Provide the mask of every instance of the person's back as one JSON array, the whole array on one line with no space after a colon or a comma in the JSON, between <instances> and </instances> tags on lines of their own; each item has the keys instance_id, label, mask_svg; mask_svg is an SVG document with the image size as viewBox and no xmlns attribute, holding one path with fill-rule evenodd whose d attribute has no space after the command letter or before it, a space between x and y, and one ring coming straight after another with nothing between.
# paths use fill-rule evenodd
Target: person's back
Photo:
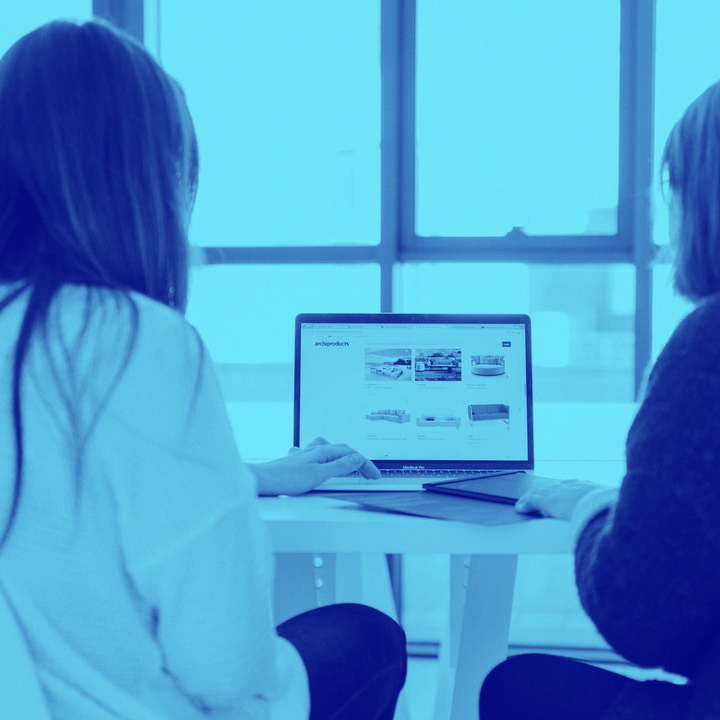
<instances>
[{"instance_id":1,"label":"person's back","mask_svg":"<svg viewBox=\"0 0 720 720\"><path fill-rule=\"evenodd\" d=\"M272 557L257 508L257 491L301 492L336 474L378 470L349 447L319 441L290 457L250 468L242 465L211 362L197 333L184 319L188 286L188 229L197 184L198 156L193 125L180 88L140 44L103 24L55 22L24 36L0 60L0 582L24 633L54 720L244 718L304 719L310 717L391 718L405 675L405 637L398 625L378 611L359 605L339 605L307 612L274 628L271 609Z\"/></svg>"},{"instance_id":2,"label":"person's back","mask_svg":"<svg viewBox=\"0 0 720 720\"><path fill-rule=\"evenodd\" d=\"M231 707L246 717L261 716L273 695L289 692L301 718L306 682L300 659L286 641L276 638L270 616L271 556L256 512L254 480L240 463L210 363L197 336L179 314L141 296L115 298L110 291L69 286L60 292L49 312L47 341L34 341L26 358L22 389L24 469L20 508L0 558L0 579L20 617L38 663L38 671L55 718L154 717L204 718L203 708ZM22 295L0 314L0 377L12 376L13 346L26 304ZM2 449L13 446L11 416L0 414ZM295 689L279 686L276 663L299 684ZM0 384L0 404L10 406L9 384ZM3 452L3 466L12 467L12 458ZM138 334L131 344L134 313Z\"/></svg>"},{"instance_id":3,"label":"person's back","mask_svg":"<svg viewBox=\"0 0 720 720\"><path fill-rule=\"evenodd\" d=\"M626 442L626 472L619 490L574 482L526 494L515 507L522 512L537 510L553 518L570 519L575 527L575 570L581 604L611 647L631 663L672 673L675 678L643 682L560 657L536 655L514 656L494 669L483 683L479 709L483 720L572 717L581 720L707 720L720 717L720 574L720 534L717 519L720 508L720 415L720 212L720 83L713 84L692 103L669 135L660 164L669 188L669 230L676 291L697 305L680 323L657 358Z\"/></svg>"}]
</instances>

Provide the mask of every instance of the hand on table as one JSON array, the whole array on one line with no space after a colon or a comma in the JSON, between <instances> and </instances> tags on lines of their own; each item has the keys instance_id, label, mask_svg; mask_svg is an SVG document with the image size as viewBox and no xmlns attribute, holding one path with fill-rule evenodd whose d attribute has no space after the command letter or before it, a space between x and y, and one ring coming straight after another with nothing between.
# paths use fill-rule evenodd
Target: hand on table
<instances>
[{"instance_id":1,"label":"hand on table","mask_svg":"<svg viewBox=\"0 0 720 720\"><path fill-rule=\"evenodd\" d=\"M524 494L515 504L515 509L521 513L527 513L538 512L547 517L564 520L570 520L577 504L584 496L602 486L594 482L579 480L566 480L541 488L534 489Z\"/></svg>"},{"instance_id":2,"label":"hand on table","mask_svg":"<svg viewBox=\"0 0 720 720\"><path fill-rule=\"evenodd\" d=\"M250 465L258 480L258 494L263 495L296 495L305 493L331 478L350 474L356 471L367 477L376 479L380 477L380 473L373 463L345 444L330 444L322 438L317 438L304 448L291 448L288 456L266 463Z\"/></svg>"}]
</instances>

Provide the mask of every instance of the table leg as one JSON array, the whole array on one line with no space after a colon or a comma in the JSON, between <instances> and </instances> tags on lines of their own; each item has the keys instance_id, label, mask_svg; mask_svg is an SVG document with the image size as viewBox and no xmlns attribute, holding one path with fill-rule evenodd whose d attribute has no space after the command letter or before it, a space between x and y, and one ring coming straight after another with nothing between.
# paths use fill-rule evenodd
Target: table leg
<instances>
[{"instance_id":1,"label":"table leg","mask_svg":"<svg viewBox=\"0 0 720 720\"><path fill-rule=\"evenodd\" d=\"M335 602L359 602L373 607L380 610L397 621L398 616L391 584L386 556L379 554L343 554L336 555L335 575L336 587Z\"/></svg>"},{"instance_id":2,"label":"table leg","mask_svg":"<svg viewBox=\"0 0 720 720\"><path fill-rule=\"evenodd\" d=\"M379 554L326 554L278 553L275 557L276 569L274 601L274 615L276 624L315 607L344 602L362 603L379 609L397 621L397 614L386 557ZM403 691L400 696L394 720L409 720L407 700Z\"/></svg>"},{"instance_id":3,"label":"table leg","mask_svg":"<svg viewBox=\"0 0 720 720\"><path fill-rule=\"evenodd\" d=\"M315 607L342 602L364 603L381 610L394 619L398 618L385 555L352 553L340 554L278 553L275 557L274 615L276 624Z\"/></svg>"},{"instance_id":4,"label":"table leg","mask_svg":"<svg viewBox=\"0 0 720 720\"><path fill-rule=\"evenodd\" d=\"M313 555L308 553L275 553L275 564L274 605L273 611L274 621L277 626L289 618L318 606L317 592L313 564Z\"/></svg>"},{"instance_id":5,"label":"table leg","mask_svg":"<svg viewBox=\"0 0 720 720\"><path fill-rule=\"evenodd\" d=\"M365 604L380 610L397 621L398 617L386 557L379 554L343 554L332 556L323 556L323 568L322 587L330 602L353 602ZM395 714L395 720L406 720L410 718L407 698L404 691L400 694ZM329 587L334 583L334 588Z\"/></svg>"},{"instance_id":6,"label":"table leg","mask_svg":"<svg viewBox=\"0 0 720 720\"><path fill-rule=\"evenodd\" d=\"M507 657L509 632L517 565L517 555L451 556L451 597L448 647L445 652L445 673L452 686L451 720L466 720L478 717L478 701L480 688L484 679L493 667ZM446 705L436 709L437 718L448 717Z\"/></svg>"}]
</instances>

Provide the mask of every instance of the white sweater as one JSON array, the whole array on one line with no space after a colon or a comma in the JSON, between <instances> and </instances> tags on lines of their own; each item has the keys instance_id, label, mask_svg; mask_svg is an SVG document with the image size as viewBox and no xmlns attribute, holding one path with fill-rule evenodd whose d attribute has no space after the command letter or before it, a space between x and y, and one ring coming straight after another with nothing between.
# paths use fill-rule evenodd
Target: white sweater
<instances>
[{"instance_id":1,"label":"white sweater","mask_svg":"<svg viewBox=\"0 0 720 720\"><path fill-rule=\"evenodd\" d=\"M137 337L125 368L123 364L132 338L133 313L130 303L94 289L90 305L86 287L65 287L51 309L48 346L36 339L27 360L22 391L24 458L23 494L13 531L0 556L0 580L21 620L54 720L195 720L201 718L307 718L309 711L307 676L300 657L290 643L276 636L271 617L272 556L266 532L258 516L255 479L240 460L211 361L196 333L179 314L142 296L131 295L137 309ZM11 372L16 338L26 304L24 296L0 313L0 528L4 526L10 500L15 457L11 408ZM77 447L84 448L80 479L76 483ZM75 428L69 416L68 401L76 415Z\"/></svg>"}]
</instances>

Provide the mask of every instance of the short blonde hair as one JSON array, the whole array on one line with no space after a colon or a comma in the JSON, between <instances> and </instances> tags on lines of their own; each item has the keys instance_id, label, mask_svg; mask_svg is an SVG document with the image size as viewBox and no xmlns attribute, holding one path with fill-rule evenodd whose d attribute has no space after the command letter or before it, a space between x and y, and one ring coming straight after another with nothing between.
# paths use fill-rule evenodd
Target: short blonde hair
<instances>
[{"instance_id":1,"label":"short blonde hair","mask_svg":"<svg viewBox=\"0 0 720 720\"><path fill-rule=\"evenodd\" d=\"M661 161L661 175L680 202L681 214L678 243L674 259L674 283L677 292L695 302L720 292L720 82L712 85L693 102L673 128L666 142Z\"/></svg>"}]
</instances>

